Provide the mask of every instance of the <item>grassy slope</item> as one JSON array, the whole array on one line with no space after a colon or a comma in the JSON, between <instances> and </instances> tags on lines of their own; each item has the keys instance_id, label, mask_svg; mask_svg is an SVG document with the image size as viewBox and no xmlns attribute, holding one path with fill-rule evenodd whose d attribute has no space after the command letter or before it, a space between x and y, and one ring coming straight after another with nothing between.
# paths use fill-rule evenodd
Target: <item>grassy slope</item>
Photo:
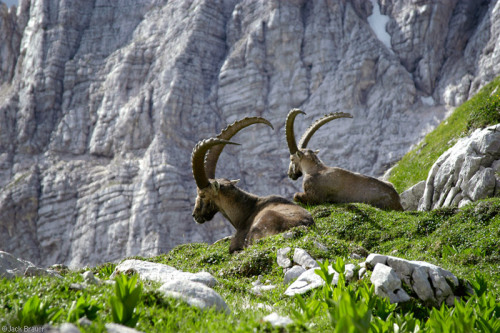
<instances>
[{"instance_id":1,"label":"grassy slope","mask_svg":"<svg viewBox=\"0 0 500 333\"><path fill-rule=\"evenodd\" d=\"M284 239L282 234L264 239L246 250L234 255L228 253L228 240L213 245L193 243L176 247L171 252L145 260L164 263L185 271L196 272L204 270L213 274L220 283L215 289L225 299L232 311L230 315L209 311L202 312L174 299L165 299L155 291L157 284L145 283L145 292L139 307L142 312L137 328L142 331L191 332L232 332L275 331L260 319L273 311L290 316L292 309L299 310L295 299L284 296L283 271L276 263L276 250L286 246L304 248L317 258L334 259L338 256L346 257L353 252L361 253L372 252L393 255L414 260L423 260L442 266L464 279L472 279L475 272L482 272L490 282L490 290L500 299L500 199L496 198L477 203L461 209L445 209L428 212L386 212L361 204L335 205L323 205L309 208L316 221L316 227L310 230L295 229L293 239ZM78 272L63 272L64 280L43 277L2 280L0 286L0 324L5 326L15 313L15 304L22 303L35 294L55 307L63 309L63 314L57 322L64 322L72 302L83 295L89 295L104 306L88 331L102 331L104 323L112 321L108 299L113 293L113 287L108 285L90 286L83 291L71 289L70 284L75 282L82 283L83 279ZM260 296L253 295L250 290L258 275L262 275L264 280L269 280L278 287ZM110 264L91 268L100 278L107 279L115 265ZM314 331L329 330L328 318L324 316L314 319ZM326 250L318 249L317 242L326 246ZM446 246L453 246L454 250L450 251ZM356 259L347 261L357 263Z\"/></svg>"},{"instance_id":2,"label":"grassy slope","mask_svg":"<svg viewBox=\"0 0 500 333\"><path fill-rule=\"evenodd\" d=\"M472 279L479 272L485 275L496 298L500 300L500 198L493 198L458 209L442 209L429 212L387 212L360 204L336 205L322 205L308 208L315 218L316 227L310 230L295 229L293 239L284 239L282 234L261 240L246 250L234 255L228 253L228 240L213 245L201 244L188 244L176 247L167 254L145 259L170 265L189 272L208 271L218 279L219 284L215 289L225 299L232 311L230 315L192 308L180 301L163 297L156 291L158 284L146 282L139 309L141 316L136 328L145 332L229 332L280 331L263 322L261 318L273 311L290 316L293 310L299 310L296 300L284 296L283 271L276 263L276 250L286 246L304 248L316 258L333 260L339 256L346 258L353 252L363 254L374 252L433 263L451 271L461 279ZM407 154L394 169L391 180L400 192L426 177L428 171L436 159L459 138L473 129L500 122L500 78L498 78L472 99L460 107L414 150ZM74 289L71 284L84 282L80 272L62 271L63 279L41 277L0 280L0 326L5 327L14 321L19 308L33 295L37 295L54 308L62 308L62 315L55 323L66 322L72 302L83 296L89 296L103 306L90 326L82 330L92 332L104 332L104 324L112 321L108 298L114 294L113 287L105 284L88 286L83 290ZM278 287L259 296L250 293L252 282L260 275ZM318 316L313 321L312 331L330 331L331 327L326 316ZM116 265L108 264L90 269L100 278L107 279ZM415 315L425 318L426 312L416 303ZM288 328L292 331L300 331L304 328L298 325ZM321 250L316 243L324 245L326 249ZM358 262L347 258L348 262Z\"/></svg>"},{"instance_id":3,"label":"grassy slope","mask_svg":"<svg viewBox=\"0 0 500 333\"><path fill-rule=\"evenodd\" d=\"M392 170L390 180L394 185L398 192L400 193L417 183L426 179L429 171L433 164L443 152L455 144L458 139L466 135L475 129L485 127L492 124L500 123L500 76L484 87L472 98L459 107L444 121L434 130L426 136L422 142L418 144L415 148L404 156Z\"/></svg>"}]
</instances>

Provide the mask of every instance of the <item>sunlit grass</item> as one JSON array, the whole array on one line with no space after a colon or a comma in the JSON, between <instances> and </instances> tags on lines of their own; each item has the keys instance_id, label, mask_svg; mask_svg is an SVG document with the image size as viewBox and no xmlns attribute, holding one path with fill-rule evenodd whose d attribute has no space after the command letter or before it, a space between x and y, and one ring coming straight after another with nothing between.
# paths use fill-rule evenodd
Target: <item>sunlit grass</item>
<instances>
[{"instance_id":1,"label":"sunlit grass","mask_svg":"<svg viewBox=\"0 0 500 333\"><path fill-rule=\"evenodd\" d=\"M417 183L426 179L431 167L434 163L444 152L455 144L459 138L463 137L470 133L477 128L482 128L494 124L500 123L500 77L497 77L495 80L484 87L472 98L454 110L454 112L434 130L425 137L424 140L402 158L393 169L391 175L390 180L394 185L398 192L402 192Z\"/></svg>"}]
</instances>

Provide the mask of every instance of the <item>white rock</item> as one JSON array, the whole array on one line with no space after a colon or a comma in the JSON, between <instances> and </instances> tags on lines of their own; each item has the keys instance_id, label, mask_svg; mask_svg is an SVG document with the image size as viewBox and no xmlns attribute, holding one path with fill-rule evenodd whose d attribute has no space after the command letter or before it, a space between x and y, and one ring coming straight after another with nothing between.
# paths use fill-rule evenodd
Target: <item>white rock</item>
<instances>
[{"instance_id":1,"label":"white rock","mask_svg":"<svg viewBox=\"0 0 500 333\"><path fill-rule=\"evenodd\" d=\"M365 262L366 267L369 269L373 269L377 263L386 264L388 256L372 253L371 255L370 253Z\"/></svg>"},{"instance_id":2,"label":"white rock","mask_svg":"<svg viewBox=\"0 0 500 333\"><path fill-rule=\"evenodd\" d=\"M277 262L280 267L287 268L292 266L292 262L291 261L287 256L287 255L291 250L291 248L289 247L284 247L286 248L278 249L277 254Z\"/></svg>"},{"instance_id":3,"label":"white rock","mask_svg":"<svg viewBox=\"0 0 500 333\"><path fill-rule=\"evenodd\" d=\"M135 329L120 324L114 323L106 323L105 326L108 333L139 333L142 332Z\"/></svg>"},{"instance_id":4,"label":"white rock","mask_svg":"<svg viewBox=\"0 0 500 333\"><path fill-rule=\"evenodd\" d=\"M354 271L356 267L354 264L346 264L345 267L345 273L344 271L346 281L349 282L353 280L354 278Z\"/></svg>"},{"instance_id":5,"label":"white rock","mask_svg":"<svg viewBox=\"0 0 500 333\"><path fill-rule=\"evenodd\" d=\"M359 270L358 275L358 279L362 279L365 275L367 270L365 269L367 268L363 267Z\"/></svg>"},{"instance_id":6,"label":"white rock","mask_svg":"<svg viewBox=\"0 0 500 333\"><path fill-rule=\"evenodd\" d=\"M495 190L498 180L495 169L499 162L500 156L500 124L481 129L477 129L469 136L458 140L456 144L439 157L432 167L426 181L424 193L418 209L427 210L455 205L461 207L470 202L489 197L495 195Z\"/></svg>"},{"instance_id":7,"label":"white rock","mask_svg":"<svg viewBox=\"0 0 500 333\"><path fill-rule=\"evenodd\" d=\"M394 270L390 267L383 264L377 263L374 269L370 279L375 287L375 293L379 296L389 298L391 303L400 303L405 302L410 300L410 296L401 288L401 281L398 277Z\"/></svg>"},{"instance_id":8,"label":"white rock","mask_svg":"<svg viewBox=\"0 0 500 333\"><path fill-rule=\"evenodd\" d=\"M299 248L295 248L294 252L293 261L304 268L307 269L315 267L319 267L318 263L309 254L303 249Z\"/></svg>"},{"instance_id":9,"label":"white rock","mask_svg":"<svg viewBox=\"0 0 500 333\"><path fill-rule=\"evenodd\" d=\"M402 205L405 211L413 211L418 209L419 203L423 196L425 188L425 181L421 181L400 194L401 205Z\"/></svg>"},{"instance_id":10,"label":"white rock","mask_svg":"<svg viewBox=\"0 0 500 333\"><path fill-rule=\"evenodd\" d=\"M294 266L285 273L283 283L286 284L290 283L292 281L297 279L300 275L306 271L302 266L297 265L295 266Z\"/></svg>"},{"instance_id":11,"label":"white rock","mask_svg":"<svg viewBox=\"0 0 500 333\"><path fill-rule=\"evenodd\" d=\"M318 268L311 268L306 271L299 276L296 281L295 281L289 286L285 292L285 295L289 296L293 296L297 294L301 294L305 293L310 290L323 286L325 282L319 275L317 275L315 271ZM335 273L332 283L336 285L338 281L338 273L335 272L331 266L329 266L329 273Z\"/></svg>"},{"instance_id":12,"label":"white rock","mask_svg":"<svg viewBox=\"0 0 500 333\"><path fill-rule=\"evenodd\" d=\"M383 256L372 253L369 257L371 263L378 262L383 262L392 269L391 274L394 274L408 286L412 288L420 299L426 303L433 306L440 306L442 302L446 302L449 306L453 305L454 299L453 289L459 286L458 278L450 272L440 267L426 262L418 261L411 261L391 256ZM369 263L367 258L367 265Z\"/></svg>"},{"instance_id":13,"label":"white rock","mask_svg":"<svg viewBox=\"0 0 500 333\"><path fill-rule=\"evenodd\" d=\"M35 267L31 262L20 259L15 257L9 253L2 251L0 251L0 277L13 278L18 276L22 276L28 267Z\"/></svg>"},{"instance_id":14,"label":"white rock","mask_svg":"<svg viewBox=\"0 0 500 333\"><path fill-rule=\"evenodd\" d=\"M193 273L180 271L168 265L133 259L129 259L117 265L111 277L112 278L117 274L121 272L127 273L128 272L136 272L143 280L150 280L162 283L165 283L174 280L187 280L202 283L209 287L213 287L217 284L217 280L208 272L203 272Z\"/></svg>"},{"instance_id":15,"label":"white rock","mask_svg":"<svg viewBox=\"0 0 500 333\"><path fill-rule=\"evenodd\" d=\"M79 333L80 331L77 326L71 323L64 323L59 326L59 332L62 333ZM123 333L127 333L128 332L122 331Z\"/></svg>"},{"instance_id":16,"label":"white rock","mask_svg":"<svg viewBox=\"0 0 500 333\"><path fill-rule=\"evenodd\" d=\"M85 282L89 284L96 284L100 283L100 280L94 276L94 275L91 271L87 271L82 274Z\"/></svg>"},{"instance_id":17,"label":"white rock","mask_svg":"<svg viewBox=\"0 0 500 333\"><path fill-rule=\"evenodd\" d=\"M289 317L285 317L281 316L275 312L263 317L263 321L268 322L274 327L285 327L288 325L293 324L293 319L292 321Z\"/></svg>"},{"instance_id":18,"label":"white rock","mask_svg":"<svg viewBox=\"0 0 500 333\"><path fill-rule=\"evenodd\" d=\"M230 312L230 311L227 305L220 295L212 289L201 283L187 280L186 281L178 280L173 280L162 285L158 290L162 292L167 296L183 300L192 306L202 309L206 309L214 307L220 311Z\"/></svg>"},{"instance_id":19,"label":"white rock","mask_svg":"<svg viewBox=\"0 0 500 333\"><path fill-rule=\"evenodd\" d=\"M364 258L360 255L356 253L351 253L350 256L351 259L354 259L359 260Z\"/></svg>"},{"instance_id":20,"label":"white rock","mask_svg":"<svg viewBox=\"0 0 500 333\"><path fill-rule=\"evenodd\" d=\"M262 295L262 293L267 291L275 289L277 287L274 285L264 285L260 284L262 285L256 285L252 287L250 291L254 294L257 295Z\"/></svg>"}]
</instances>

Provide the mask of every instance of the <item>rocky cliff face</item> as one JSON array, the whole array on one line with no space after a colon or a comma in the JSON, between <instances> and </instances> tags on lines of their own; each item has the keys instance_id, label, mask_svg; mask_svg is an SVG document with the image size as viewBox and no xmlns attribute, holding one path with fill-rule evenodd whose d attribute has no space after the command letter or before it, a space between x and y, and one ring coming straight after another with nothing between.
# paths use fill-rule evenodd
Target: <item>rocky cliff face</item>
<instances>
[{"instance_id":1,"label":"rocky cliff face","mask_svg":"<svg viewBox=\"0 0 500 333\"><path fill-rule=\"evenodd\" d=\"M42 265L61 263L78 266L119 259L126 256L159 254L182 242L213 241L233 231L222 216L200 227L190 217L196 191L190 168L190 152L198 140L212 136L233 120L248 115L262 115L274 124L275 130L256 125L234 137L243 146L226 148L218 164L218 177L241 178L241 187L257 194L280 194L289 197L301 184L287 179L288 154L284 137L284 121L289 108L301 107L308 115L296 124L296 131L301 134L312 121L323 113L341 111L353 113L354 119L337 120L318 131L308 146L322 150L321 158L327 163L378 176L444 117L448 109L462 102L500 72L500 2L492 1L453 0L412 2L387 0L263 1L225 0L164 1L160 0L110 1L98 0L21 0L16 13L0 3L0 249Z\"/></svg>"}]
</instances>

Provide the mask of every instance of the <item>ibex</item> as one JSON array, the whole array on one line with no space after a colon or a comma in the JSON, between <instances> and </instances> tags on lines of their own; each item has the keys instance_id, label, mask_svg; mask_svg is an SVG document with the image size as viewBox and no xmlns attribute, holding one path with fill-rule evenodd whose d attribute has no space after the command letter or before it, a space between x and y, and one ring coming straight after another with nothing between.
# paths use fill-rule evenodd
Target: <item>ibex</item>
<instances>
[{"instance_id":1,"label":"ibex","mask_svg":"<svg viewBox=\"0 0 500 333\"><path fill-rule=\"evenodd\" d=\"M277 196L260 197L246 192L235 186L239 180L214 179L216 164L223 147L227 144L236 144L228 140L241 129L255 123L263 123L273 127L265 118L253 117L237 121L226 128L216 137L201 141L194 148L192 154L192 166L193 174L197 187L197 197L192 215L196 223L201 224L212 219L218 211L236 228L236 234L232 237L229 249L230 254L251 244L253 240L282 232L296 226L309 226L314 224L311 214L307 210L284 198Z\"/></svg>"},{"instance_id":2,"label":"ibex","mask_svg":"<svg viewBox=\"0 0 500 333\"><path fill-rule=\"evenodd\" d=\"M314 122L305 132L299 142L299 147L296 143L294 131L294 121L297 115L305 113L299 109L292 109L289 113L286 120L286 137L290 153L290 164L288 172L289 178L295 180L304 174L303 187L304 192L295 193L293 200L298 202L310 204L331 203L366 203L382 209L403 210L398 193L390 183L371 177L336 167L328 167L317 157L318 151L313 151L305 148L313 134L323 125L335 119L342 118L352 118L352 114L340 112L328 114Z\"/></svg>"}]
</instances>

